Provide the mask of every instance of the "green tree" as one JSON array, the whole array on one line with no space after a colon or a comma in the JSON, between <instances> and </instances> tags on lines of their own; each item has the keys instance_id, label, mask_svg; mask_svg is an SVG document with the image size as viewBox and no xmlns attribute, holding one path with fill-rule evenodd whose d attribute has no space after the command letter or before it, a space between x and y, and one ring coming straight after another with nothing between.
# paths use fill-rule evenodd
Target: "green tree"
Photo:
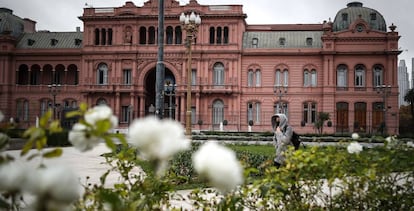
<instances>
[{"instance_id":1,"label":"green tree","mask_svg":"<svg viewBox=\"0 0 414 211\"><path fill-rule=\"evenodd\" d=\"M404 97L404 101L408 102L410 104L411 118L411 119L414 124L414 88L410 89Z\"/></svg>"},{"instance_id":2,"label":"green tree","mask_svg":"<svg viewBox=\"0 0 414 211\"><path fill-rule=\"evenodd\" d=\"M323 128L325 121L329 120L330 118L330 114L326 112L319 112L317 118L317 119L314 125L320 135L321 134L323 133Z\"/></svg>"}]
</instances>

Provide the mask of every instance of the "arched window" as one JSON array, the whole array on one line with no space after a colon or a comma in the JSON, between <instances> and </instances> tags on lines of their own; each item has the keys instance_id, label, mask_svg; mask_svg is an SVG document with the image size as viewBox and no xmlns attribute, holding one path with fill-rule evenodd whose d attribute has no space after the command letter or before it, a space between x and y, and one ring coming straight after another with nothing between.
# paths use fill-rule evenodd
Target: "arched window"
<instances>
[{"instance_id":1,"label":"arched window","mask_svg":"<svg viewBox=\"0 0 414 211\"><path fill-rule=\"evenodd\" d=\"M315 69L312 69L311 72L311 86L317 86L317 73Z\"/></svg>"},{"instance_id":2,"label":"arched window","mask_svg":"<svg viewBox=\"0 0 414 211\"><path fill-rule=\"evenodd\" d=\"M62 65L60 64L55 67L53 82L55 84L62 84L66 81L64 79L65 73L65 67Z\"/></svg>"},{"instance_id":3,"label":"arched window","mask_svg":"<svg viewBox=\"0 0 414 211\"><path fill-rule=\"evenodd\" d=\"M101 42L102 45L106 45L106 29L101 29L101 35L102 39Z\"/></svg>"},{"instance_id":4,"label":"arched window","mask_svg":"<svg viewBox=\"0 0 414 211\"><path fill-rule=\"evenodd\" d=\"M110 28L108 30L108 45L112 45L113 30Z\"/></svg>"},{"instance_id":5,"label":"arched window","mask_svg":"<svg viewBox=\"0 0 414 211\"><path fill-rule=\"evenodd\" d=\"M260 102L249 102L247 105L247 123L252 120L255 124L260 123L261 119L260 117L261 115L261 106Z\"/></svg>"},{"instance_id":6,"label":"arched window","mask_svg":"<svg viewBox=\"0 0 414 211\"><path fill-rule=\"evenodd\" d=\"M214 125L218 125L223 122L224 118L224 104L222 100L216 100L215 102L214 100L213 106L212 121Z\"/></svg>"},{"instance_id":7,"label":"arched window","mask_svg":"<svg viewBox=\"0 0 414 211\"><path fill-rule=\"evenodd\" d=\"M149 37L148 44L155 44L156 36L155 31L155 27L151 26L148 31L149 31Z\"/></svg>"},{"instance_id":8,"label":"arched window","mask_svg":"<svg viewBox=\"0 0 414 211\"><path fill-rule=\"evenodd\" d=\"M76 65L72 64L70 64L67 69L67 76L66 83L70 85L77 85L78 83L78 69Z\"/></svg>"},{"instance_id":9,"label":"arched window","mask_svg":"<svg viewBox=\"0 0 414 211\"><path fill-rule=\"evenodd\" d=\"M348 87L347 86L347 67L344 65L339 65L337 68L337 87L344 88Z\"/></svg>"},{"instance_id":10,"label":"arched window","mask_svg":"<svg viewBox=\"0 0 414 211\"><path fill-rule=\"evenodd\" d=\"M100 43L100 31L97 27L95 30L95 45L99 45Z\"/></svg>"},{"instance_id":11,"label":"arched window","mask_svg":"<svg viewBox=\"0 0 414 211\"><path fill-rule=\"evenodd\" d=\"M173 44L173 27L169 26L166 28L166 44Z\"/></svg>"},{"instance_id":12,"label":"arched window","mask_svg":"<svg viewBox=\"0 0 414 211\"><path fill-rule=\"evenodd\" d=\"M217 44L221 44L222 42L222 28L221 27L217 27L217 33L216 31L217 35L216 39L217 41L216 42Z\"/></svg>"},{"instance_id":13,"label":"arched window","mask_svg":"<svg viewBox=\"0 0 414 211\"><path fill-rule=\"evenodd\" d=\"M41 78L40 75L41 77L40 66L38 65L33 65L30 72L30 85L39 85L40 83Z\"/></svg>"},{"instance_id":14,"label":"arched window","mask_svg":"<svg viewBox=\"0 0 414 211\"><path fill-rule=\"evenodd\" d=\"M99 63L97 74L97 84L100 85L104 85L108 84L108 68L107 64L103 63L101 63L100 65Z\"/></svg>"},{"instance_id":15,"label":"arched window","mask_svg":"<svg viewBox=\"0 0 414 211\"><path fill-rule=\"evenodd\" d=\"M180 26L176 26L175 29L175 44L182 44L182 31Z\"/></svg>"},{"instance_id":16,"label":"arched window","mask_svg":"<svg viewBox=\"0 0 414 211\"><path fill-rule=\"evenodd\" d=\"M313 87L317 86L317 73L315 69L310 70L306 69L304 71L303 80L304 84L302 84L306 87L312 86Z\"/></svg>"},{"instance_id":17,"label":"arched window","mask_svg":"<svg viewBox=\"0 0 414 211\"><path fill-rule=\"evenodd\" d=\"M213 84L216 85L223 85L224 83L224 65L221 63L219 62L215 64L213 68Z\"/></svg>"},{"instance_id":18,"label":"arched window","mask_svg":"<svg viewBox=\"0 0 414 211\"><path fill-rule=\"evenodd\" d=\"M382 86L383 84L383 70L382 66L378 65L375 65L373 69L373 86L374 88L378 86Z\"/></svg>"},{"instance_id":19,"label":"arched window","mask_svg":"<svg viewBox=\"0 0 414 211\"><path fill-rule=\"evenodd\" d=\"M288 69L280 70L282 69L276 69L275 74L275 85L278 86L283 86L287 87L288 86L288 82L289 76Z\"/></svg>"},{"instance_id":20,"label":"arched window","mask_svg":"<svg viewBox=\"0 0 414 211\"><path fill-rule=\"evenodd\" d=\"M139 38L139 44L146 44L147 40L146 38L147 34L147 32L146 28L142 26L141 28L140 26L139 35L140 33Z\"/></svg>"},{"instance_id":21,"label":"arched window","mask_svg":"<svg viewBox=\"0 0 414 211\"><path fill-rule=\"evenodd\" d=\"M16 73L17 80L17 84L22 85L27 85L29 80L28 78L29 74L29 67L26 65L20 65L18 71Z\"/></svg>"},{"instance_id":22,"label":"arched window","mask_svg":"<svg viewBox=\"0 0 414 211\"><path fill-rule=\"evenodd\" d=\"M365 87L365 67L362 65L357 65L355 68L355 87Z\"/></svg>"},{"instance_id":23,"label":"arched window","mask_svg":"<svg viewBox=\"0 0 414 211\"><path fill-rule=\"evenodd\" d=\"M276 86L280 86L282 85L281 80L282 82L281 75L281 70L279 69L277 69L275 73L275 84Z\"/></svg>"},{"instance_id":24,"label":"arched window","mask_svg":"<svg viewBox=\"0 0 414 211\"><path fill-rule=\"evenodd\" d=\"M253 86L254 74L253 70L251 69L249 69L248 72L248 85L247 83L248 87L249 87Z\"/></svg>"},{"instance_id":25,"label":"arched window","mask_svg":"<svg viewBox=\"0 0 414 211\"><path fill-rule=\"evenodd\" d=\"M214 27L210 27L209 31L210 35L209 40L210 44L214 44L215 42L215 28Z\"/></svg>"},{"instance_id":26,"label":"arched window","mask_svg":"<svg viewBox=\"0 0 414 211\"><path fill-rule=\"evenodd\" d=\"M224 29L223 34L224 32L223 42L224 44L228 44L229 42L229 28L228 27L224 27Z\"/></svg>"},{"instance_id":27,"label":"arched window","mask_svg":"<svg viewBox=\"0 0 414 211\"><path fill-rule=\"evenodd\" d=\"M260 87L261 85L261 70L260 69L256 69L255 75L256 79L255 77L256 84L255 82L256 87Z\"/></svg>"}]
</instances>

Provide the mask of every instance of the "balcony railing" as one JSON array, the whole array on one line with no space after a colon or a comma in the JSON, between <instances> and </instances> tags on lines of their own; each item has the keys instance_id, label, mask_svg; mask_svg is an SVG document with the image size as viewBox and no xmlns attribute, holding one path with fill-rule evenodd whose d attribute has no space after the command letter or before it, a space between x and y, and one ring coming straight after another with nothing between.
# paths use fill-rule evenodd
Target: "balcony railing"
<instances>
[{"instance_id":1,"label":"balcony railing","mask_svg":"<svg viewBox=\"0 0 414 211\"><path fill-rule=\"evenodd\" d=\"M200 91L203 93L222 93L229 94L233 93L235 86L233 85L201 85Z\"/></svg>"}]
</instances>

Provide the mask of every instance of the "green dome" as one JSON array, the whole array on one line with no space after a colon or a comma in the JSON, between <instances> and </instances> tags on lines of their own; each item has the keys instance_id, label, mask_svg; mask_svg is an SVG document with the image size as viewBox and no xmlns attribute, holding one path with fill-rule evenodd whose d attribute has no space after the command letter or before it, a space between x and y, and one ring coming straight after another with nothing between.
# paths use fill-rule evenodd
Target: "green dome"
<instances>
[{"instance_id":1,"label":"green dome","mask_svg":"<svg viewBox=\"0 0 414 211\"><path fill-rule=\"evenodd\" d=\"M0 8L0 36L4 34L9 34L14 37L17 38L24 32L24 21L20 18L14 15L13 16L13 11L7 8Z\"/></svg>"},{"instance_id":2,"label":"green dome","mask_svg":"<svg viewBox=\"0 0 414 211\"><path fill-rule=\"evenodd\" d=\"M386 24L385 20L381 14L377 11L371 8L363 7L363 4L359 2L352 2L347 4L347 8L342 9L336 14L333 25L333 31L338 31L347 30L350 24L351 24L356 20L360 18L364 19L368 23L372 30L382 31L386 32Z\"/></svg>"}]
</instances>

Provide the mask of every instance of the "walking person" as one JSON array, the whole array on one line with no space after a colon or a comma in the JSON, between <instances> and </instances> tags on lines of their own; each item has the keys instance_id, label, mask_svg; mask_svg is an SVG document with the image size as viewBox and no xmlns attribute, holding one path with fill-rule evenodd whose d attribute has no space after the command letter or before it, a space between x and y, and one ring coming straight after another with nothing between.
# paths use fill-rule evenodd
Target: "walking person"
<instances>
[{"instance_id":1,"label":"walking person","mask_svg":"<svg viewBox=\"0 0 414 211\"><path fill-rule=\"evenodd\" d=\"M293 128L288 124L288 120L285 114L283 114L277 113L279 114L274 114L271 119L272 126L274 134L273 139L274 147L275 145L276 155L274 160L274 164L277 168L284 164L285 160L285 156L284 154L288 147L288 146L292 144L291 140L293 132Z\"/></svg>"}]
</instances>

